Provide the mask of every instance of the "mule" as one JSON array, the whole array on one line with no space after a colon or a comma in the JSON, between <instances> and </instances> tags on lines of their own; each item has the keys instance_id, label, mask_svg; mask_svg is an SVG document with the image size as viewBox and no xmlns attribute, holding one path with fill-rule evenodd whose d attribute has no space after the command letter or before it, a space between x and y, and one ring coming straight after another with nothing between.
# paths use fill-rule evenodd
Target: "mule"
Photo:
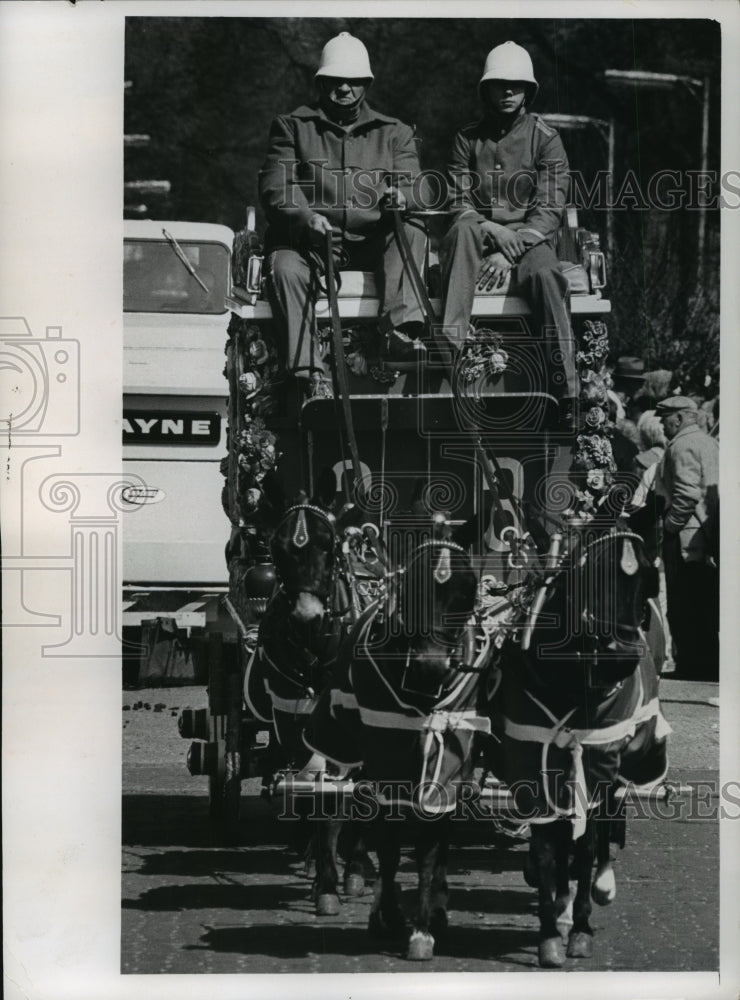
<instances>
[{"instance_id":1,"label":"mule","mask_svg":"<svg viewBox=\"0 0 740 1000\"><path fill-rule=\"evenodd\" d=\"M531 823L531 847L524 877L538 890L540 930L538 956L540 967L561 967L567 958L591 958L594 933L589 922L592 900L603 905L612 901L616 887L609 857L610 833L624 828L616 794L620 781L652 782L665 776L667 725L660 712L657 694L658 674L641 626L647 598L657 591L656 570L645 556L642 538L619 523L608 527L573 530L563 559L543 579L523 632L505 642L498 665L500 679L491 707L493 729L502 739L489 766L511 786L517 813ZM570 901L570 877L577 883L566 950L561 933Z\"/></svg>"},{"instance_id":2,"label":"mule","mask_svg":"<svg viewBox=\"0 0 740 1000\"><path fill-rule=\"evenodd\" d=\"M460 783L472 778L474 735L489 731L489 721L478 713L479 672L471 640L471 618L476 600L477 580L466 551L447 537L431 538L415 547L386 599L369 606L341 647L335 681L322 695L303 737L315 751L343 766L361 759L368 784L363 785L362 803L377 819L379 877L369 920L369 933L403 942L407 959L421 962L433 958L434 942L447 927L447 892L446 865L448 828ZM412 820L418 878L418 903L409 926L399 903L396 877L400 856L401 818Z\"/></svg>"},{"instance_id":3,"label":"mule","mask_svg":"<svg viewBox=\"0 0 740 1000\"><path fill-rule=\"evenodd\" d=\"M358 517L353 509L346 509L337 517L331 510L336 489L333 473L320 479L318 493L310 499L300 495L294 504L278 508L270 545L279 588L271 599L259 627L257 644L245 675L245 699L252 713L272 726L278 742L283 768L298 772L297 778L323 770L325 762L313 756L302 740L303 729L333 671L341 639L368 599L356 573L358 559L367 565L366 580L382 581L384 572L378 540L367 525L364 530L351 523ZM336 863L339 822L312 823L313 832L306 855L306 874ZM361 839L349 837L344 883L345 893L357 894L363 890L366 855ZM338 912L339 904L335 885L327 891L316 877L313 891L319 916ZM332 861L316 866L316 856L328 851ZM370 548L374 558L366 558Z\"/></svg>"}]
</instances>

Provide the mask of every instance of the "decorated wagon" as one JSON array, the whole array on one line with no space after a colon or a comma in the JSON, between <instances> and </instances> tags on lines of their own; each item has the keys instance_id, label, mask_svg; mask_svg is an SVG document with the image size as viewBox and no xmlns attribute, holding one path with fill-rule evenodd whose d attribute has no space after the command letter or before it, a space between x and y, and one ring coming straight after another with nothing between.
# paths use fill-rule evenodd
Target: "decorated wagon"
<instances>
[{"instance_id":1,"label":"decorated wagon","mask_svg":"<svg viewBox=\"0 0 740 1000\"><path fill-rule=\"evenodd\" d=\"M315 312L327 356L337 355L336 326L340 328L345 381L332 398L305 398L283 370L262 265L261 244L250 208L246 226L235 238L225 374L228 380L228 454L223 460L223 506L231 525L226 550L230 588L225 603L238 631L236 655L211 659L208 711L184 714L179 723L182 735L193 740L188 760L191 772L210 775L212 812L227 836L235 835L242 778L262 774L266 790L276 772L289 763L275 738L274 727L244 705L243 676L256 645L258 625L277 583L270 553L271 484L277 481L284 496L313 495L329 469L338 508L347 500L362 507L362 519L375 525L390 564L399 562L432 514L441 512L472 557L480 582L480 602L491 623L499 606L502 624L514 611L500 595L520 588L533 568L544 564L553 528L565 514L587 515L613 487L615 468L611 453L606 401L608 344L604 319L611 307L602 292L607 278L598 236L578 226L575 210L569 210L559 238L560 266L568 280L580 386L577 428L564 427L556 400L545 391L548 351L528 324L529 307L515 287L478 287L472 312L476 336L467 351L465 368L453 392L448 371L429 351L402 363L387 360L375 334L379 300L372 273L342 271L333 313L329 296L320 294ZM415 215L430 235L421 289L430 317L439 313L436 233L446 220L433 211ZM354 559L351 572L365 594L377 592L378 580ZM537 510L540 538L532 538L531 510Z\"/></svg>"}]
</instances>

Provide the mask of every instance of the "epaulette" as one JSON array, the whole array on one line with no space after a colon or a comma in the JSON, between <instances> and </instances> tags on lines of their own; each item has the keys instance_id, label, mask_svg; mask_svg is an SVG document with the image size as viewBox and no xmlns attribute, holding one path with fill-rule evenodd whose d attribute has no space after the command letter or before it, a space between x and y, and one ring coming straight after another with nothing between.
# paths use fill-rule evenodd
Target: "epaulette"
<instances>
[{"instance_id":1,"label":"epaulette","mask_svg":"<svg viewBox=\"0 0 740 1000\"><path fill-rule=\"evenodd\" d=\"M548 124L537 114L533 114L535 126L547 136L552 137L558 134L556 129Z\"/></svg>"}]
</instances>

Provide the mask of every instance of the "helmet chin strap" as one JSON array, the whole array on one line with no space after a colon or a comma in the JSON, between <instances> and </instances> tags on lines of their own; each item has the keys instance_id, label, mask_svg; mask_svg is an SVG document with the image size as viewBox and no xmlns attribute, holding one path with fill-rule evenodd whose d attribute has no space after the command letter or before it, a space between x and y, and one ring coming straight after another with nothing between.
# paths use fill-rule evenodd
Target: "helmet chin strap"
<instances>
[{"instance_id":1,"label":"helmet chin strap","mask_svg":"<svg viewBox=\"0 0 740 1000\"><path fill-rule=\"evenodd\" d=\"M361 105L364 100L365 96L364 94L350 105L339 105L331 101L329 97L322 95L320 101L321 107L330 119L334 121L338 124L347 124L356 121L359 115Z\"/></svg>"}]
</instances>

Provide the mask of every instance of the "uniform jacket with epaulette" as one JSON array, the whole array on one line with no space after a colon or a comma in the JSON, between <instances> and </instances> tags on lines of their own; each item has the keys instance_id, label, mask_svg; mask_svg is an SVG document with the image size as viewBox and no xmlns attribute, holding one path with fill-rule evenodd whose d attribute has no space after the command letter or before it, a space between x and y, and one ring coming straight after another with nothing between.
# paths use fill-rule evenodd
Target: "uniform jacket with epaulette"
<instances>
[{"instance_id":1,"label":"uniform jacket with epaulette","mask_svg":"<svg viewBox=\"0 0 740 1000\"><path fill-rule=\"evenodd\" d=\"M569 166L560 135L538 115L522 111L509 126L488 117L464 126L455 136L449 166L450 199L453 210L461 215L474 215L481 221L490 220L518 231L525 245L553 241L563 218L569 187Z\"/></svg>"},{"instance_id":2,"label":"uniform jacket with epaulette","mask_svg":"<svg viewBox=\"0 0 740 1000\"><path fill-rule=\"evenodd\" d=\"M381 217L379 201L385 190L385 180L395 174L404 175L398 184L410 206L414 205L413 180L421 173L413 129L397 119L384 115L364 103L357 120L349 129L332 121L318 105L305 105L274 119L270 131L268 152L259 176L259 194L270 228L268 239L271 246L300 246L309 218L318 211L346 235L362 238L374 235Z\"/></svg>"}]
</instances>

